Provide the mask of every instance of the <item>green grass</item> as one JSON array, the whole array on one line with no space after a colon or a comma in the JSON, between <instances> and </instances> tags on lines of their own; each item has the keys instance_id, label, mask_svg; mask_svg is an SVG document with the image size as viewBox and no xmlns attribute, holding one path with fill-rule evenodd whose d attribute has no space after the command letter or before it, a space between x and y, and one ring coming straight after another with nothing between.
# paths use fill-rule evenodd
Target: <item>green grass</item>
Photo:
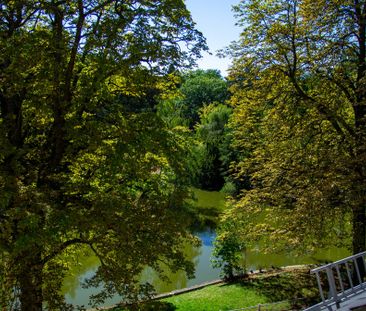
<instances>
[{"instance_id":1,"label":"green grass","mask_svg":"<svg viewBox=\"0 0 366 311\"><path fill-rule=\"evenodd\" d=\"M269 275L259 275L246 278L234 283L213 285L205 288L156 301L149 302L130 310L157 311L213 311L238 309L253 306L260 304L265 304L260 310L301 310L305 307L316 303L318 299L318 293L316 283L307 270L299 270L290 272L276 273ZM282 302L277 305L276 302Z\"/></svg>"},{"instance_id":2,"label":"green grass","mask_svg":"<svg viewBox=\"0 0 366 311\"><path fill-rule=\"evenodd\" d=\"M253 306L259 303L265 303L269 301L266 296L258 292L254 289L244 287L239 284L234 284L232 285L217 285L211 286L192 292L165 299L163 301L173 304L177 310L193 311L216 310L229 310L241 307Z\"/></svg>"}]
</instances>

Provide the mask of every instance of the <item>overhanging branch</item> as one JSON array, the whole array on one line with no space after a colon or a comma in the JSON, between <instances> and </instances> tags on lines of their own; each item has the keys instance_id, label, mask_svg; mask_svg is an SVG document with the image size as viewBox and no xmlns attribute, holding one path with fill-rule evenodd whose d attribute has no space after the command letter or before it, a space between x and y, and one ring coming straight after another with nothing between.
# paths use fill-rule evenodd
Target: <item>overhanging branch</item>
<instances>
[{"instance_id":1,"label":"overhanging branch","mask_svg":"<svg viewBox=\"0 0 366 311\"><path fill-rule=\"evenodd\" d=\"M59 255L59 254L70 246L78 244L82 244L90 246L93 250L92 243L93 242L79 238L74 238L63 243L57 248L54 250L48 255L42 259L41 264L44 265L49 261Z\"/></svg>"}]
</instances>

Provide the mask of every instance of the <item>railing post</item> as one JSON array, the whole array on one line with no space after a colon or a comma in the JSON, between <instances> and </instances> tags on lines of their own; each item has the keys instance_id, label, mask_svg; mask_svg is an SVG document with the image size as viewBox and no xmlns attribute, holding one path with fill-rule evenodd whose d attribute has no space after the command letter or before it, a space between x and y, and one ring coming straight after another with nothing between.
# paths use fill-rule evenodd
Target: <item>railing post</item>
<instances>
[{"instance_id":1,"label":"railing post","mask_svg":"<svg viewBox=\"0 0 366 311\"><path fill-rule=\"evenodd\" d=\"M333 273L333 269L332 265L328 265L326 268L327 277L329 285L329 290L331 295L331 299L333 299L336 303L337 308L339 308L338 296L337 293L335 281Z\"/></svg>"},{"instance_id":2,"label":"railing post","mask_svg":"<svg viewBox=\"0 0 366 311\"><path fill-rule=\"evenodd\" d=\"M347 273L348 280L352 289L354 288L354 287L351 274L348 263L349 262L345 261L345 265Z\"/></svg>"},{"instance_id":3,"label":"railing post","mask_svg":"<svg viewBox=\"0 0 366 311\"><path fill-rule=\"evenodd\" d=\"M319 272L317 271L315 272L318 286L320 295L323 303L325 303L325 298L323 292L322 286L321 284L321 280L319 274Z\"/></svg>"},{"instance_id":4,"label":"railing post","mask_svg":"<svg viewBox=\"0 0 366 311\"><path fill-rule=\"evenodd\" d=\"M362 271L360 272L359 264L360 262L360 257L356 258L354 258L353 261L356 273L355 276L355 280L357 275L358 284L362 289L363 285L362 282L363 284L361 273L364 274L364 271Z\"/></svg>"},{"instance_id":5,"label":"railing post","mask_svg":"<svg viewBox=\"0 0 366 311\"><path fill-rule=\"evenodd\" d=\"M345 291L345 289L343 283L342 274L341 276L340 269L340 265L336 265L336 269L339 282L341 289L343 295Z\"/></svg>"},{"instance_id":6,"label":"railing post","mask_svg":"<svg viewBox=\"0 0 366 311\"><path fill-rule=\"evenodd\" d=\"M305 311L323 310L327 309L330 311L334 310L334 304L338 310L341 303L353 297L363 291L366 291L366 282L364 279L366 276L366 272L364 274L363 268L366 271L366 251L361 253L353 255L326 265L312 269L310 273L314 273L316 277L322 302L304 310ZM328 298L325 297L322 286L322 281L319 274L326 272L329 287ZM338 284L336 284L337 277L339 284L339 294L337 291ZM345 271L340 271L344 264ZM354 284L354 279L356 279L357 283L361 284ZM352 267L350 267L350 263L352 263Z\"/></svg>"}]
</instances>

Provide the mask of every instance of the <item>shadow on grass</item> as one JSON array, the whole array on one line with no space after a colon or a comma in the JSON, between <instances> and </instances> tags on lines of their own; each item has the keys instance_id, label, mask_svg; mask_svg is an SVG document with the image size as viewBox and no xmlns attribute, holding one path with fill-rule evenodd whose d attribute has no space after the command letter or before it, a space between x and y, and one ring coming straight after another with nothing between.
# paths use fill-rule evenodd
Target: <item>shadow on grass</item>
<instances>
[{"instance_id":1,"label":"shadow on grass","mask_svg":"<svg viewBox=\"0 0 366 311\"><path fill-rule=\"evenodd\" d=\"M291 272L275 273L267 275L266 274L253 276L250 276L236 282L239 285L249 289L253 289L264 295L268 298L269 303L283 301L289 301L292 310L300 310L307 306L315 304L319 301L320 298L316 280L314 276L310 275L309 271L297 271L295 272Z\"/></svg>"},{"instance_id":2,"label":"shadow on grass","mask_svg":"<svg viewBox=\"0 0 366 311\"><path fill-rule=\"evenodd\" d=\"M173 304L169 302L155 301L151 301L137 305L132 306L123 308L124 309L118 309L116 310L123 311L172 311L176 310L176 308Z\"/></svg>"}]
</instances>

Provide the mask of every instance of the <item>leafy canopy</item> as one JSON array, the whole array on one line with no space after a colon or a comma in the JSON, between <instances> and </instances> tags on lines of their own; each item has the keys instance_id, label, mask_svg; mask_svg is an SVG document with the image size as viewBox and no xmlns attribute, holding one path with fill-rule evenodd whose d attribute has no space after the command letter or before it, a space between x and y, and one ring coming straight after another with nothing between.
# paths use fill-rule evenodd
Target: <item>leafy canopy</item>
<instances>
[{"instance_id":1,"label":"leafy canopy","mask_svg":"<svg viewBox=\"0 0 366 311\"><path fill-rule=\"evenodd\" d=\"M206 48L202 35L197 30L182 0L137 1L101 0L54 1L20 0L0 4L0 285L0 306L10 306L12 302L20 302L22 310L41 310L44 301L51 310L59 308L63 301L59 289L68 268L62 256L82 247L87 247L97 255L101 264L88 285L104 285L104 291L95 297L96 303L117 292L127 301L133 301L153 292L150 284L139 284L139 275L147 265L163 274L158 265L162 261L172 269L185 269L191 276L192 264L185 259L180 248L182 242L190 238L185 229L183 217L178 217L186 191L187 176L183 157L189 152L180 132L167 129L154 110L157 101L171 92L171 77L168 73L191 65L201 50Z\"/></svg>"},{"instance_id":2,"label":"leafy canopy","mask_svg":"<svg viewBox=\"0 0 366 311\"><path fill-rule=\"evenodd\" d=\"M366 108L365 85L366 64L365 51L365 1L332 1L282 0L268 1L244 0L236 8L236 13L243 30L240 40L226 51L235 57L230 76L233 85L231 103L234 109L231 124L234 135L234 145L241 158L232 165L238 179L250 178L250 186L244 189L240 198L224 218L222 234L218 237L219 247L225 247L225 240L230 233L224 227L234 227L241 246L255 247L259 245L266 250L286 250L311 251L322 246L345 245L358 252L365 249L366 199L365 190L365 158Z\"/></svg>"},{"instance_id":3,"label":"leafy canopy","mask_svg":"<svg viewBox=\"0 0 366 311\"><path fill-rule=\"evenodd\" d=\"M159 106L159 111L164 120L172 127L179 125L188 126L191 130L199 121L199 110L205 106L215 102L224 103L229 97L227 81L223 78L218 70L208 69L210 70L203 70L200 69L192 71L188 71L181 76L181 80L176 82L179 84L179 93L175 96L161 102Z\"/></svg>"}]
</instances>

